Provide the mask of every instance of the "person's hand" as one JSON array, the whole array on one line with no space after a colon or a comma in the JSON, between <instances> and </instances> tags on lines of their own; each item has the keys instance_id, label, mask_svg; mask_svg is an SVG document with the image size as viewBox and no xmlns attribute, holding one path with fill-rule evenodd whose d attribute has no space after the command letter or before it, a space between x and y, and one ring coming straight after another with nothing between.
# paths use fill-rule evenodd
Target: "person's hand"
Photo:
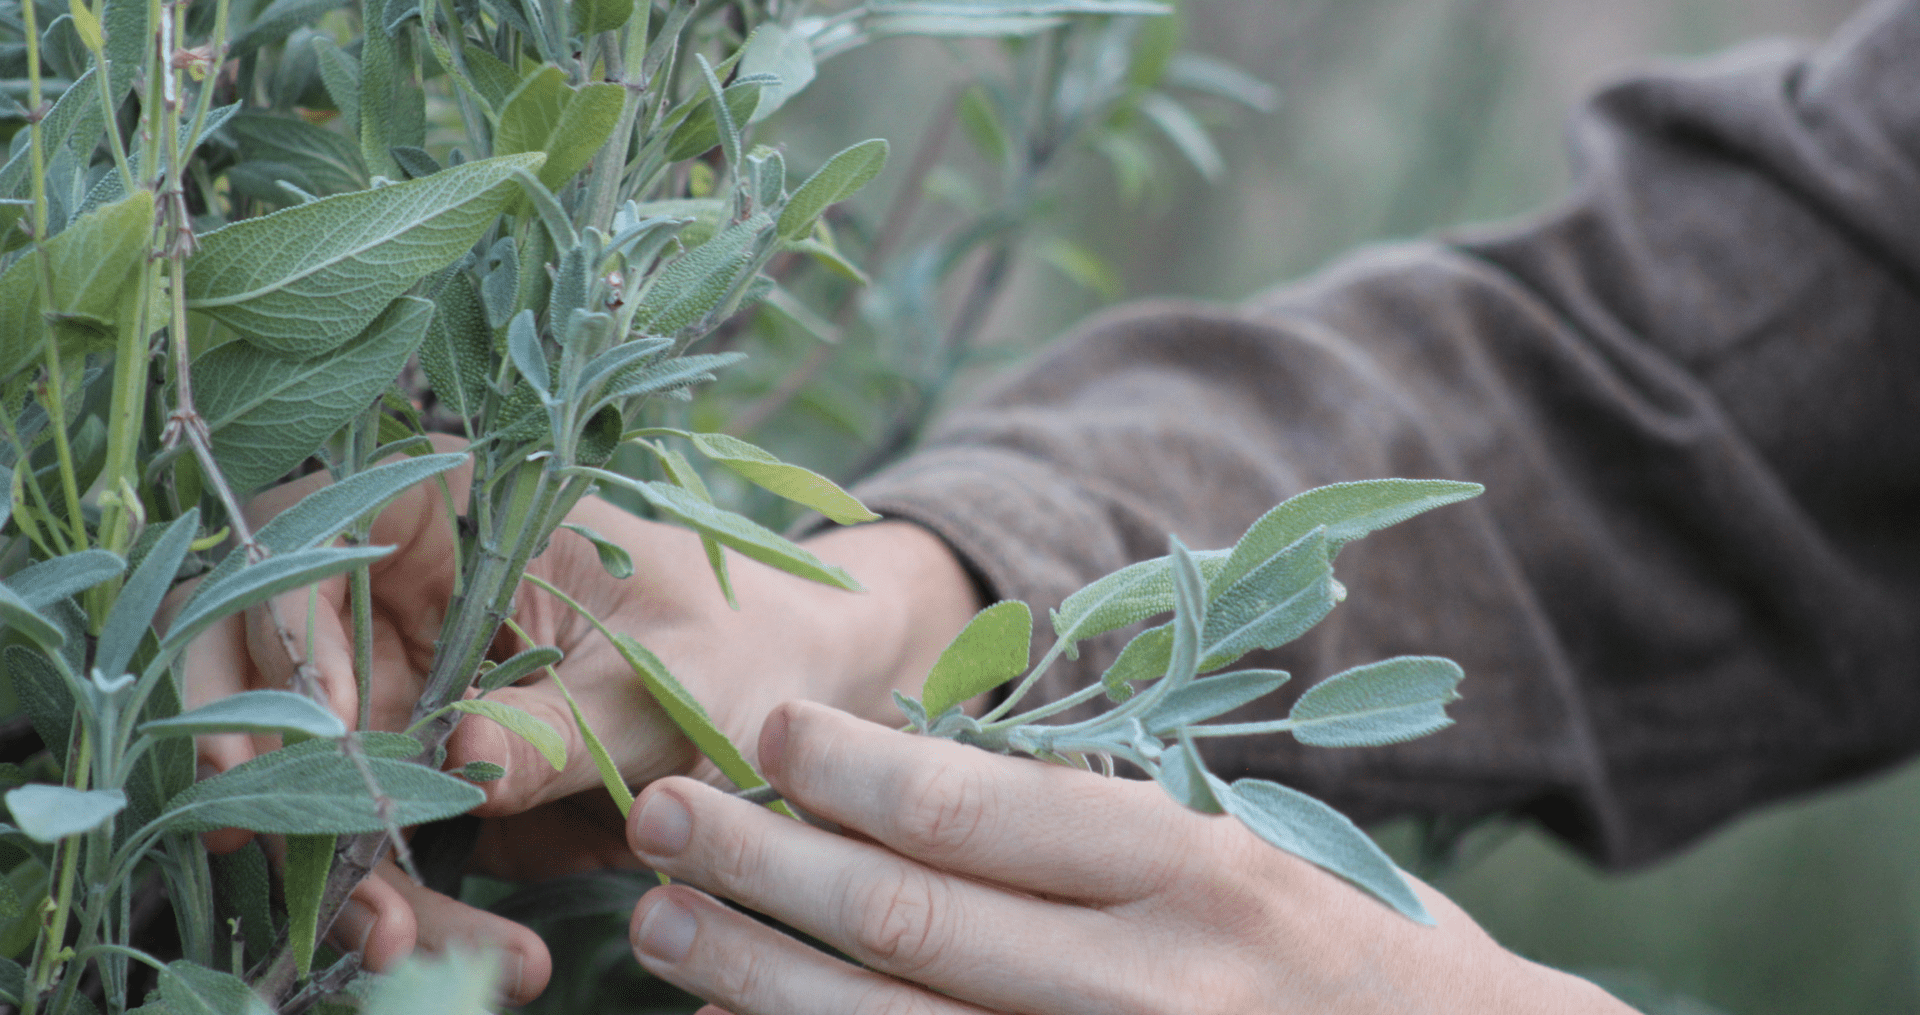
<instances>
[{"instance_id":1,"label":"person's hand","mask_svg":"<svg viewBox=\"0 0 1920 1015\"><path fill-rule=\"evenodd\" d=\"M751 756L752 735L774 703L792 697L817 698L873 716L890 712L889 691L922 673L977 606L970 580L937 538L913 526L892 522L826 534L808 543L813 552L852 571L872 592L856 595L806 582L729 553L739 611L726 606L696 536L588 499L569 516L624 546L634 558L636 576L623 582L606 575L590 542L563 528L527 569L568 592L612 628L635 636L654 650ZM479 870L522 881L635 862L564 699L544 672L488 697L519 707L551 725L568 743L568 765L557 773L536 751L489 720L467 716L448 743L448 768L483 759L507 768L476 813L489 817L474 856ZM418 698L453 586L454 540L438 484L430 481L403 494L377 518L370 542L397 548L372 566L374 659L370 712L374 729L403 729ZM516 620L534 641L566 652L558 671L630 784L706 768L604 638L552 596L528 584L516 596ZM552 962L533 931L414 885L390 864L362 885L332 928L334 942L362 952L368 967L382 970L414 948L465 940L502 949L508 999L523 1003L542 991ZM295 667L271 611L261 607L208 632L188 650L188 707L245 689L291 686ZM343 577L315 586L308 643L309 600L305 590L279 599L276 612L337 714L352 725L357 714L347 582ZM222 771L278 745L275 738L200 737L202 771ZM248 507L256 525L296 502L324 477L266 492ZM242 846L251 835L231 830L209 836L209 847L224 851ZM465 469L446 477L457 502L465 502ZM495 645L496 658L528 646L505 634Z\"/></svg>"},{"instance_id":2,"label":"person's hand","mask_svg":"<svg viewBox=\"0 0 1920 1015\"><path fill-rule=\"evenodd\" d=\"M1413 883L1439 926L1418 926L1331 874L1269 846L1228 816L1203 816L1177 805L1157 786L997 755L945 741L907 736L819 705L795 703L772 712L758 742L763 772L788 800L849 833L837 834L788 819L688 779L667 779L651 785L635 804L628 830L631 846L645 863L687 884L653 889L638 904L630 926L637 959L649 970L734 1015L805 1015L852 1012L977 1013L1183 1013L1629 1012L1591 984L1528 962L1502 949L1439 892ZM809 947L695 889L711 891L814 936L863 964L864 969Z\"/></svg>"}]
</instances>

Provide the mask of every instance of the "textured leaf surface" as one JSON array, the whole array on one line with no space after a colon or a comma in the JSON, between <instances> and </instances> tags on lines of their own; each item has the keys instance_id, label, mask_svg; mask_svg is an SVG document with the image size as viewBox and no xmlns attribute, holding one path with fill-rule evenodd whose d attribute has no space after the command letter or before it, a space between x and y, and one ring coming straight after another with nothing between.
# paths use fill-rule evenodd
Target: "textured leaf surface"
<instances>
[{"instance_id":1,"label":"textured leaf surface","mask_svg":"<svg viewBox=\"0 0 1920 1015\"><path fill-rule=\"evenodd\" d=\"M319 912L338 837L331 835L293 835L285 838L284 889L288 919L289 945L294 954L298 976L303 980L309 975L317 939Z\"/></svg>"},{"instance_id":2,"label":"textured leaf surface","mask_svg":"<svg viewBox=\"0 0 1920 1015\"><path fill-rule=\"evenodd\" d=\"M436 310L420 352L421 365L436 396L457 416L470 420L481 412L492 375L492 334L480 295L466 272L456 272L435 296Z\"/></svg>"},{"instance_id":3,"label":"textured leaf surface","mask_svg":"<svg viewBox=\"0 0 1920 1015\"><path fill-rule=\"evenodd\" d=\"M1305 859L1359 886L1417 923L1432 925L1434 921L1401 872L1372 839L1339 812L1308 795L1276 783L1244 778L1230 786L1209 775L1215 794L1226 810L1269 844Z\"/></svg>"},{"instance_id":4,"label":"textured leaf surface","mask_svg":"<svg viewBox=\"0 0 1920 1015\"><path fill-rule=\"evenodd\" d=\"M309 549L271 557L242 569L215 589L195 596L172 622L162 646L163 654L180 648L220 618L281 593L368 564L391 552L391 547L340 548L324 547Z\"/></svg>"},{"instance_id":5,"label":"textured leaf surface","mask_svg":"<svg viewBox=\"0 0 1920 1015\"><path fill-rule=\"evenodd\" d=\"M219 699L180 715L143 724L140 731L159 738L219 733L245 733L268 734L300 733L311 737L332 738L343 737L348 731L343 722L330 711L305 696L286 691L269 689L246 691Z\"/></svg>"},{"instance_id":6,"label":"textured leaf surface","mask_svg":"<svg viewBox=\"0 0 1920 1015\"><path fill-rule=\"evenodd\" d=\"M39 257L47 256L54 279L54 310L110 326L115 320L145 260L146 243L153 225L152 193L145 191L88 213L40 247L21 256L0 275L0 381L40 361L47 331L39 285Z\"/></svg>"},{"instance_id":7,"label":"textured leaf surface","mask_svg":"<svg viewBox=\"0 0 1920 1015\"><path fill-rule=\"evenodd\" d=\"M212 315L264 350L298 358L312 357L339 347L368 326L394 299L421 278L458 258L496 218L514 192L509 182L514 169L537 169L546 156L530 152L469 163L420 180L328 198L229 225L202 236L200 252L188 263L188 307Z\"/></svg>"},{"instance_id":8,"label":"textured leaf surface","mask_svg":"<svg viewBox=\"0 0 1920 1015\"><path fill-rule=\"evenodd\" d=\"M761 88L760 100L749 121L757 123L769 117L790 99L808 86L817 73L810 41L770 19L755 29L738 66L738 74L743 77L761 74L771 74L779 78L779 83L766 85Z\"/></svg>"},{"instance_id":9,"label":"textured leaf surface","mask_svg":"<svg viewBox=\"0 0 1920 1015\"><path fill-rule=\"evenodd\" d=\"M518 653L482 675L477 685L482 691L491 691L511 684L542 668L559 663L565 655L558 647L540 646Z\"/></svg>"},{"instance_id":10,"label":"textured leaf surface","mask_svg":"<svg viewBox=\"0 0 1920 1015\"><path fill-rule=\"evenodd\" d=\"M467 699L452 703L450 708L491 720L532 745L557 772L564 769L567 756L566 745L559 733L552 726L522 710L502 702L482 699Z\"/></svg>"},{"instance_id":11,"label":"textured leaf surface","mask_svg":"<svg viewBox=\"0 0 1920 1015\"><path fill-rule=\"evenodd\" d=\"M118 595L102 627L95 658L95 667L110 680L124 673L142 639L146 634L198 531L199 511L194 507L167 526L155 541Z\"/></svg>"},{"instance_id":12,"label":"textured leaf surface","mask_svg":"<svg viewBox=\"0 0 1920 1015\"><path fill-rule=\"evenodd\" d=\"M623 580L632 577L634 570L631 554L623 547L613 542L587 526L575 523L561 523L563 527L588 540L594 547L598 558L604 570L614 579Z\"/></svg>"},{"instance_id":13,"label":"textured leaf surface","mask_svg":"<svg viewBox=\"0 0 1920 1015\"><path fill-rule=\"evenodd\" d=\"M781 213L778 224L778 234L786 240L799 240L809 235L820 215L830 206L851 197L878 175L886 163L889 147L885 139L872 139L850 146L835 155L794 193Z\"/></svg>"},{"instance_id":14,"label":"textured leaf surface","mask_svg":"<svg viewBox=\"0 0 1920 1015\"><path fill-rule=\"evenodd\" d=\"M1176 800L1189 809L1202 813L1215 814L1223 812L1223 805L1191 742L1184 739L1162 753L1155 779Z\"/></svg>"},{"instance_id":15,"label":"textured leaf surface","mask_svg":"<svg viewBox=\"0 0 1920 1015\"><path fill-rule=\"evenodd\" d=\"M367 327L366 333L356 341L305 361L292 360L242 342L230 342L203 355L192 368L199 408L212 431L215 455L231 484L247 490L274 481L305 459L338 429L365 410L396 376L425 336L434 304L416 297L401 297ZM318 313L323 301L309 311Z\"/></svg>"},{"instance_id":16,"label":"textured leaf surface","mask_svg":"<svg viewBox=\"0 0 1920 1015\"><path fill-rule=\"evenodd\" d=\"M64 645L66 640L65 633L50 620L29 604L8 585L0 582L0 622L15 630L50 652Z\"/></svg>"},{"instance_id":17,"label":"textured leaf surface","mask_svg":"<svg viewBox=\"0 0 1920 1015\"><path fill-rule=\"evenodd\" d=\"M1201 672L1217 669L1253 650L1277 648L1300 636L1331 611L1337 600L1329 557L1331 550L1324 530L1317 529L1260 564L1219 594L1210 608L1204 633Z\"/></svg>"},{"instance_id":18,"label":"textured leaf surface","mask_svg":"<svg viewBox=\"0 0 1920 1015\"><path fill-rule=\"evenodd\" d=\"M1057 636L1078 641L1172 610L1174 605L1174 590L1171 558L1163 556L1133 564L1099 579L1066 598L1051 619ZM1191 554L1204 577L1210 578L1224 568L1230 550L1197 551Z\"/></svg>"},{"instance_id":19,"label":"textured leaf surface","mask_svg":"<svg viewBox=\"0 0 1920 1015\"><path fill-rule=\"evenodd\" d=\"M737 747L714 723L704 708L649 650L630 637L615 633L613 642L622 656L642 679L650 693L683 733L688 736L708 759L740 789L763 786L768 783L751 765Z\"/></svg>"},{"instance_id":20,"label":"textured leaf surface","mask_svg":"<svg viewBox=\"0 0 1920 1015\"><path fill-rule=\"evenodd\" d=\"M993 689L1027 670L1032 634L1032 616L1025 602L1003 601L980 611L943 651L924 682L921 698L930 718L937 718L947 709Z\"/></svg>"},{"instance_id":21,"label":"textured leaf surface","mask_svg":"<svg viewBox=\"0 0 1920 1015\"><path fill-rule=\"evenodd\" d=\"M6 792L5 801L16 825L36 842L48 843L94 829L125 808L127 800L124 793L116 788L84 791L64 786L29 784Z\"/></svg>"},{"instance_id":22,"label":"textured leaf surface","mask_svg":"<svg viewBox=\"0 0 1920 1015\"><path fill-rule=\"evenodd\" d=\"M96 548L49 559L22 569L7 579L7 583L26 602L37 610L117 576L125 570L125 561L109 551ZM0 514L4 514L5 505L0 505Z\"/></svg>"},{"instance_id":23,"label":"textured leaf surface","mask_svg":"<svg viewBox=\"0 0 1920 1015\"><path fill-rule=\"evenodd\" d=\"M271 1015L271 1010L238 977L201 966L186 960L168 963L160 972L158 988L161 997L171 1015Z\"/></svg>"},{"instance_id":24,"label":"textured leaf surface","mask_svg":"<svg viewBox=\"0 0 1920 1015\"><path fill-rule=\"evenodd\" d=\"M729 226L712 239L689 252L659 272L635 314L632 325L655 335L672 335L716 309L751 264L751 244L772 222L764 215L757 215Z\"/></svg>"},{"instance_id":25,"label":"textured leaf surface","mask_svg":"<svg viewBox=\"0 0 1920 1015\"><path fill-rule=\"evenodd\" d=\"M839 524L850 525L879 520L878 516L833 482L805 468L784 462L758 446L723 433L681 433L703 455L767 490L788 500L813 509Z\"/></svg>"},{"instance_id":26,"label":"textured leaf surface","mask_svg":"<svg viewBox=\"0 0 1920 1015\"><path fill-rule=\"evenodd\" d=\"M1207 721L1258 699L1283 685L1290 678L1287 672L1275 670L1245 670L1198 680L1169 694L1155 709L1146 724L1150 733L1161 735L1173 732L1184 726Z\"/></svg>"},{"instance_id":27,"label":"textured leaf surface","mask_svg":"<svg viewBox=\"0 0 1920 1015\"><path fill-rule=\"evenodd\" d=\"M357 769L332 741L315 740L266 754L196 784L172 799L167 808L167 827L176 831L205 831L228 827L246 828L258 832L289 835L346 834L382 831L387 824ZM391 820L401 825L412 825L461 814L485 800L485 792L457 778L406 761L370 756L364 759L391 805Z\"/></svg>"},{"instance_id":28,"label":"textured leaf surface","mask_svg":"<svg viewBox=\"0 0 1920 1015\"><path fill-rule=\"evenodd\" d=\"M809 551L740 515L708 504L679 487L664 483L640 481L597 469L580 469L579 473L638 492L662 516L711 538L743 555L800 577L854 591L863 590L859 583L841 567L826 564Z\"/></svg>"},{"instance_id":29,"label":"textured leaf surface","mask_svg":"<svg viewBox=\"0 0 1920 1015\"><path fill-rule=\"evenodd\" d=\"M1316 527L1327 526L1327 538L1335 547L1438 507L1477 497L1485 488L1477 484L1440 480L1379 479L1329 485L1308 490L1280 504L1258 519L1237 542L1227 566L1211 579L1215 593L1228 586L1267 559L1303 538Z\"/></svg>"},{"instance_id":30,"label":"textured leaf surface","mask_svg":"<svg viewBox=\"0 0 1920 1015\"><path fill-rule=\"evenodd\" d=\"M368 175L361 161L359 146L352 139L297 118L254 113L244 113L234 117L228 128L235 136L243 159L289 164L300 169L316 195L325 196L364 189L368 184Z\"/></svg>"},{"instance_id":31,"label":"textured leaf surface","mask_svg":"<svg viewBox=\"0 0 1920 1015\"><path fill-rule=\"evenodd\" d=\"M1327 747L1367 746L1402 742L1430 734L1453 724L1445 712L1445 705L1460 698L1455 689L1463 675L1461 668L1449 659L1434 657L1399 657L1346 670L1315 685L1300 697L1290 712L1294 736L1303 743Z\"/></svg>"}]
</instances>

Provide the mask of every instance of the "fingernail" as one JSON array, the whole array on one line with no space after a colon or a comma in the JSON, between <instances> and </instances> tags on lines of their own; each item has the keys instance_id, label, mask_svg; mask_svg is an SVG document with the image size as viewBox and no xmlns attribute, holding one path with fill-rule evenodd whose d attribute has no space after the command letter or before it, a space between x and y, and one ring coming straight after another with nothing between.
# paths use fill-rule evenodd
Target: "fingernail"
<instances>
[{"instance_id":1,"label":"fingernail","mask_svg":"<svg viewBox=\"0 0 1920 1015\"><path fill-rule=\"evenodd\" d=\"M526 963L525 956L516 951L508 951L502 956L500 970L500 989L507 999L518 999L526 996L525 986L522 981Z\"/></svg>"},{"instance_id":2,"label":"fingernail","mask_svg":"<svg viewBox=\"0 0 1920 1015\"><path fill-rule=\"evenodd\" d=\"M367 943L376 925L375 915L372 909L356 899L349 898L343 905L335 922L335 935L338 943L348 946L348 950L364 955Z\"/></svg>"},{"instance_id":3,"label":"fingernail","mask_svg":"<svg viewBox=\"0 0 1920 1015\"><path fill-rule=\"evenodd\" d=\"M784 705L775 708L765 721L758 743L758 758L763 773L771 777L782 770L789 728L789 709Z\"/></svg>"},{"instance_id":4,"label":"fingernail","mask_svg":"<svg viewBox=\"0 0 1920 1015\"><path fill-rule=\"evenodd\" d=\"M698 928L697 916L670 898L665 898L656 903L643 920L636 941L638 950L660 962L674 964L681 962L689 952Z\"/></svg>"},{"instance_id":5,"label":"fingernail","mask_svg":"<svg viewBox=\"0 0 1920 1015\"><path fill-rule=\"evenodd\" d=\"M658 857L675 857L688 846L691 835L691 816L684 802L667 790L649 794L636 823L634 837L634 845L637 851L645 856Z\"/></svg>"}]
</instances>

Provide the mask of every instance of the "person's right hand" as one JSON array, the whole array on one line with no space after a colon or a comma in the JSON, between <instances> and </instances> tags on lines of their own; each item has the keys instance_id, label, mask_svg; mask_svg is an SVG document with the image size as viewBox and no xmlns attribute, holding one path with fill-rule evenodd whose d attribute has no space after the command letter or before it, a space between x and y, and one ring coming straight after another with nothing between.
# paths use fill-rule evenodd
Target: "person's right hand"
<instances>
[{"instance_id":1,"label":"person's right hand","mask_svg":"<svg viewBox=\"0 0 1920 1015\"><path fill-rule=\"evenodd\" d=\"M809 549L859 576L871 592L861 596L814 584L729 553L739 611L727 607L696 535L641 519L590 497L569 516L629 550L636 576L623 582L606 575L590 542L563 528L527 570L562 588L611 628L634 636L656 653L751 758L757 728L776 702L793 698L817 699L876 719L891 714L889 691L920 677L977 606L971 582L943 544L919 527L890 522L828 533L809 542ZM615 811L558 688L544 672L488 696L522 709L557 729L568 746L567 765L557 773L532 747L488 720L467 716L448 743L448 768L483 759L507 769L476 813L489 818L474 857L479 870L520 881L633 863ZM404 493L377 518L370 542L396 548L372 567L374 634L372 725L378 729L404 729L422 687L453 585L455 543L438 483L429 481ZM718 781L605 639L552 595L524 584L516 597L515 619L534 641L567 653L557 670L630 785L688 771ZM509 1000L526 1001L543 989L552 962L532 931L426 890L390 868L364 883L332 929L335 942L362 950L369 968L383 969L413 949L464 939L505 949ZM209 631L188 650L188 707L245 689L290 687L295 668L270 611L262 607ZM311 644L307 644L308 596L304 590L281 597L276 609L298 651L308 657L334 711L351 724L357 713L347 583L343 577L315 586ZM225 770L275 745L269 739L201 737L202 770ZM248 508L257 525L325 481L320 477L266 492ZM250 834L233 830L208 837L215 850L239 848ZM464 507L467 473L462 468L446 475L457 504ZM505 633L494 645L496 658L529 646Z\"/></svg>"}]
</instances>

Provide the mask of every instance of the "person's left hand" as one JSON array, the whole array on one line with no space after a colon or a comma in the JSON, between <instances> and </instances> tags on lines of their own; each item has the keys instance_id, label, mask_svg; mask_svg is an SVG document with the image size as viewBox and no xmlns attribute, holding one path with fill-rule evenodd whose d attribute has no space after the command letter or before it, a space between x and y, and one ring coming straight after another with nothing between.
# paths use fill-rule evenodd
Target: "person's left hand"
<instances>
[{"instance_id":1,"label":"person's left hand","mask_svg":"<svg viewBox=\"0 0 1920 1015\"><path fill-rule=\"evenodd\" d=\"M649 786L632 811L628 840L643 862L688 884L653 889L637 905L630 930L642 966L736 1015L889 1012L937 1015L995 1011L1055 1015L1277 1012L1629 1012L1597 987L1506 952L1440 893L1412 881L1438 926L1418 926L1337 877L1259 840L1232 818L1189 812L1151 783L1109 778L896 732L819 705L794 703L774 710L763 729L758 752L766 776L790 801L849 832L843 836L793 821L692 780L672 777ZM722 905L695 887L717 893L817 937L867 966L844 963Z\"/></svg>"}]
</instances>

